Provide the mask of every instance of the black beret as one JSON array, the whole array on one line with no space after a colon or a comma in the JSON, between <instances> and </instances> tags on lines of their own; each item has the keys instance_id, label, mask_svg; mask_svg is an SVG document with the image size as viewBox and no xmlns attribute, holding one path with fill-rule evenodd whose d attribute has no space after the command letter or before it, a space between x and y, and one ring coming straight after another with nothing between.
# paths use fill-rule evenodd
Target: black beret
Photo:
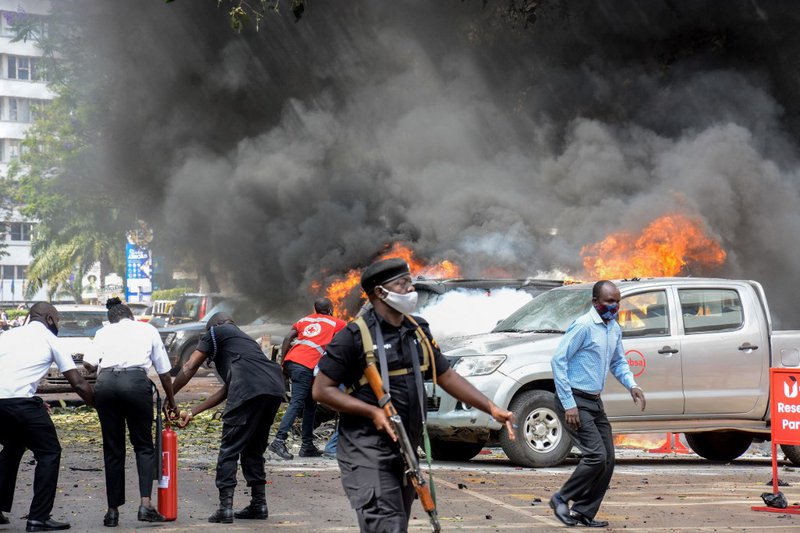
<instances>
[{"instance_id":1,"label":"black beret","mask_svg":"<svg viewBox=\"0 0 800 533\"><path fill-rule=\"evenodd\" d=\"M403 259L397 258L392 258L378 261L368 266L363 272L361 278L361 286L365 292L369 292L377 286L394 280L402 276L411 274L407 264Z\"/></svg>"}]
</instances>

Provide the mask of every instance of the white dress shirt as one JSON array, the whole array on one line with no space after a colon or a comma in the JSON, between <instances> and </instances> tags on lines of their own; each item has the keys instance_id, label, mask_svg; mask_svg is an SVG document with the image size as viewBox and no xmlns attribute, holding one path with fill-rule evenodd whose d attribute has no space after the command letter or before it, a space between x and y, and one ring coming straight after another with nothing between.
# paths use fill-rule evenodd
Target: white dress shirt
<instances>
[{"instance_id":1,"label":"white dress shirt","mask_svg":"<svg viewBox=\"0 0 800 533\"><path fill-rule=\"evenodd\" d=\"M34 321L25 325L7 331L0 335L0 399L33 397L35 393L38 383L54 362L62 373L76 368L73 360L66 350L61 349L59 340L42 322Z\"/></svg>"},{"instance_id":2,"label":"white dress shirt","mask_svg":"<svg viewBox=\"0 0 800 533\"><path fill-rule=\"evenodd\" d=\"M89 349L83 360L88 363L99 368L127 368L140 367L147 371L154 364L157 374L164 374L172 368L162 341L157 329L150 324L131 320L126 318L116 323L106 325L97 332Z\"/></svg>"}]
</instances>

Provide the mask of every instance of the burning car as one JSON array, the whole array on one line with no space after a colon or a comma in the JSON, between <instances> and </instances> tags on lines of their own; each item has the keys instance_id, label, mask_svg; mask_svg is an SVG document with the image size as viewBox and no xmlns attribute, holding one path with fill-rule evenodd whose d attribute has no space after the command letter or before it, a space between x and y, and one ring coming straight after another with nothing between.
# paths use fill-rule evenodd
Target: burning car
<instances>
[{"instance_id":1,"label":"burning car","mask_svg":"<svg viewBox=\"0 0 800 533\"><path fill-rule=\"evenodd\" d=\"M163 341L173 368L173 374L177 374L178 370L188 359L206 330L206 321L214 314L218 312L225 312L233 316L242 331L246 333L261 343L263 348L272 356L276 351L273 346L282 342L284 336L291 328L291 324L285 324L261 313L259 309L252 303L239 297L228 297L209 310L201 319L177 325L160 328L159 332Z\"/></svg>"}]
</instances>

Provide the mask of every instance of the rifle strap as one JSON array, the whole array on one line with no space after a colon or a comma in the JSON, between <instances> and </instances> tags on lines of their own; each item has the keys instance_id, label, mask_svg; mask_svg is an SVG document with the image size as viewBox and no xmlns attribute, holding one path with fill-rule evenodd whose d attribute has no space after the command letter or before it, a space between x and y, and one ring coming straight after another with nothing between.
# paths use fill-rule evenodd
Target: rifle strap
<instances>
[{"instance_id":1,"label":"rifle strap","mask_svg":"<svg viewBox=\"0 0 800 533\"><path fill-rule=\"evenodd\" d=\"M431 459L432 455L432 450L430 440L425 423L423 421L423 439L426 462L428 469L428 482L430 491L434 504L437 505L437 501L434 480L432 469L432 463Z\"/></svg>"}]
</instances>

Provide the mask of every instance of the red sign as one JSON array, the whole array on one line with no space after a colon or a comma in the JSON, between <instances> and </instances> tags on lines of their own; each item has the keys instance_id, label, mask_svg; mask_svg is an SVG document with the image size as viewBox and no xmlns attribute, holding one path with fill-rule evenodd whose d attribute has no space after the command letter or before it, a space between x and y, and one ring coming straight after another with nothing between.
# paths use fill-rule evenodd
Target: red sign
<instances>
[{"instance_id":1,"label":"red sign","mask_svg":"<svg viewBox=\"0 0 800 533\"><path fill-rule=\"evenodd\" d=\"M644 373L646 366L646 362L645 358L641 352L637 350L630 350L625 353L630 368L632 373L634 377L638 377Z\"/></svg>"},{"instance_id":2,"label":"red sign","mask_svg":"<svg viewBox=\"0 0 800 533\"><path fill-rule=\"evenodd\" d=\"M800 445L800 369L780 369L772 368L770 374L771 422L773 443Z\"/></svg>"}]
</instances>

